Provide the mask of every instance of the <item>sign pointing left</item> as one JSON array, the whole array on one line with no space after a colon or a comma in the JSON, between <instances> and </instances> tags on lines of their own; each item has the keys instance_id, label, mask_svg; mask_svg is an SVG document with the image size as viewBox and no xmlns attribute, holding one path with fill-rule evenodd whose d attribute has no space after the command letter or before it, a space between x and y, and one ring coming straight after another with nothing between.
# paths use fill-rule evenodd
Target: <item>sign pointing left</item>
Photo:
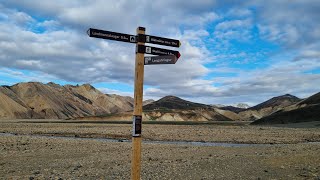
<instances>
[{"instance_id":1,"label":"sign pointing left","mask_svg":"<svg viewBox=\"0 0 320 180\"><path fill-rule=\"evenodd\" d=\"M97 29L89 28L87 32L87 33L89 36L90 37L100 38L105 39L119 41L131 43L136 43L137 41L137 39L135 35L126 34L120 33L109 31L101 30Z\"/></svg>"}]
</instances>

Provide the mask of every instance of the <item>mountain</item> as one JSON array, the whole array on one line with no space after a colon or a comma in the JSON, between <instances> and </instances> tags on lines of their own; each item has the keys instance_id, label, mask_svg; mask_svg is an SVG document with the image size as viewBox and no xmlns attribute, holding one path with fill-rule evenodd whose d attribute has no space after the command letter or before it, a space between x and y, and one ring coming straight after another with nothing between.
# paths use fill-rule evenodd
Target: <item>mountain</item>
<instances>
[{"instance_id":1,"label":"mountain","mask_svg":"<svg viewBox=\"0 0 320 180\"><path fill-rule=\"evenodd\" d=\"M47 84L36 82L31 82L27 83L19 83L12 86L0 86L0 119L57 119L92 118L97 118L101 117L105 119L107 118L131 120L131 116L133 108L134 101L132 97L115 95L116 94L104 94L89 84L77 85L66 85L62 86L51 82ZM223 121L230 121L234 115L232 112L215 110L213 107L203 104L187 101L177 97L171 96L167 96L157 101L149 100L144 101L144 117L150 120L173 121L187 121L191 120L200 121L210 121L214 120Z\"/></svg>"},{"instance_id":2,"label":"mountain","mask_svg":"<svg viewBox=\"0 0 320 180\"><path fill-rule=\"evenodd\" d=\"M223 107L218 108L220 109L230 111L237 113L241 112L242 111L247 110L245 108L241 108L233 106L225 106Z\"/></svg>"},{"instance_id":3,"label":"mountain","mask_svg":"<svg viewBox=\"0 0 320 180\"><path fill-rule=\"evenodd\" d=\"M119 107L125 111L131 111L133 108L134 103L134 99L132 97L128 96L122 96L114 94L105 94L113 104L115 104Z\"/></svg>"},{"instance_id":4,"label":"mountain","mask_svg":"<svg viewBox=\"0 0 320 180\"><path fill-rule=\"evenodd\" d=\"M1 96L0 105L0 119L33 118L46 118L65 119L77 117L92 116L97 116L110 113L114 113L132 110L132 103L125 98L116 96L109 96L104 94L88 84L77 86L67 85L63 86L53 83L44 84L36 82L30 82L28 83L19 83L12 86L0 86L0 98Z\"/></svg>"},{"instance_id":5,"label":"mountain","mask_svg":"<svg viewBox=\"0 0 320 180\"><path fill-rule=\"evenodd\" d=\"M320 102L320 92L317 93L311 96L310 97L305 99L298 103L298 105L302 106L306 106L310 105L319 104Z\"/></svg>"},{"instance_id":6,"label":"mountain","mask_svg":"<svg viewBox=\"0 0 320 180\"><path fill-rule=\"evenodd\" d=\"M259 110L269 108L282 108L296 103L302 100L297 97L289 94L285 94L285 95L274 97L264 102L250 108L248 109L253 110Z\"/></svg>"},{"instance_id":7,"label":"mountain","mask_svg":"<svg viewBox=\"0 0 320 180\"><path fill-rule=\"evenodd\" d=\"M143 106L147 105L148 104L153 103L155 101L153 99L150 99L143 101Z\"/></svg>"},{"instance_id":8,"label":"mountain","mask_svg":"<svg viewBox=\"0 0 320 180\"><path fill-rule=\"evenodd\" d=\"M133 108L134 102L134 98L133 98L129 96L122 96L114 94L104 94L107 95L109 97L116 99L120 99L124 101L129 103L130 109L131 111ZM151 103L155 101L152 99L148 99L144 101L143 100L143 105L146 105Z\"/></svg>"},{"instance_id":9,"label":"mountain","mask_svg":"<svg viewBox=\"0 0 320 180\"><path fill-rule=\"evenodd\" d=\"M320 92L318 93L313 95L306 99L302 100L297 103L290 106L288 106L270 115L253 122L252 124L279 124L294 123L303 122L316 121L320 121Z\"/></svg>"},{"instance_id":10,"label":"mountain","mask_svg":"<svg viewBox=\"0 0 320 180\"><path fill-rule=\"evenodd\" d=\"M159 109L163 110L167 110L178 109L183 110L200 109L207 109L211 108L211 106L203 104L191 102L186 100L184 100L178 97L172 96L166 96L156 101L151 103L144 106L143 109L146 110L159 110Z\"/></svg>"},{"instance_id":11,"label":"mountain","mask_svg":"<svg viewBox=\"0 0 320 180\"><path fill-rule=\"evenodd\" d=\"M274 97L264 102L240 112L239 113L243 120L251 121L256 120L269 115L282 109L289 106L301 101L302 100L297 97L289 94L285 94L285 95Z\"/></svg>"},{"instance_id":12,"label":"mountain","mask_svg":"<svg viewBox=\"0 0 320 180\"><path fill-rule=\"evenodd\" d=\"M247 104L243 103L238 103L235 107L245 109L247 109L251 107Z\"/></svg>"},{"instance_id":13,"label":"mountain","mask_svg":"<svg viewBox=\"0 0 320 180\"><path fill-rule=\"evenodd\" d=\"M56 119L93 118L99 118L119 120L131 120L132 112L134 104L134 98L127 96L121 96L114 94L104 94L89 84L77 85L66 85L62 86L51 82L46 84L35 82L19 83L12 86L0 86L0 119L29 119L33 118L46 119ZM241 121L252 121L260 119L257 123L270 123L277 122L278 119L282 119L282 123L294 121L308 120L313 120L319 117L319 113L320 92L308 98L303 100L288 94L272 98L260 104L246 109L232 106L225 106L221 107L192 102L173 96L167 96L162 98L157 101L149 100L144 101L143 113L143 117L150 120L173 121L228 121L232 120ZM240 107L248 107L241 103Z\"/></svg>"},{"instance_id":14,"label":"mountain","mask_svg":"<svg viewBox=\"0 0 320 180\"><path fill-rule=\"evenodd\" d=\"M189 120L198 121L230 121L234 120L234 116L226 111L220 111L212 106L193 102L189 101L173 96L167 96L144 106L143 108L145 117L152 120L169 121L167 120L176 121L191 121Z\"/></svg>"}]
</instances>

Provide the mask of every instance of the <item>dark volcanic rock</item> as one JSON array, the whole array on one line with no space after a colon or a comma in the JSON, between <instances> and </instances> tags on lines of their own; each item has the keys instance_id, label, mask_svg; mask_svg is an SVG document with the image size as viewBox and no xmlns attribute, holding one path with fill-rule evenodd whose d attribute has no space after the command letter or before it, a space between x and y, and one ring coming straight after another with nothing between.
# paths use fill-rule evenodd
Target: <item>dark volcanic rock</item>
<instances>
[{"instance_id":1,"label":"dark volcanic rock","mask_svg":"<svg viewBox=\"0 0 320 180\"><path fill-rule=\"evenodd\" d=\"M187 101L182 99L174 96L167 96L165 97L164 97L159 100L146 105L142 108L145 110L151 110L164 109L162 110L169 109L179 109L183 110L183 109L187 110L194 109L199 109L204 108L202 109L207 109L212 108L208 105Z\"/></svg>"},{"instance_id":2,"label":"dark volcanic rock","mask_svg":"<svg viewBox=\"0 0 320 180\"><path fill-rule=\"evenodd\" d=\"M264 102L252 107L248 108L250 110L259 110L264 108L273 107L279 106L284 107L294 104L302 100L297 97L289 94L286 94L281 96L275 97L274 97Z\"/></svg>"}]
</instances>

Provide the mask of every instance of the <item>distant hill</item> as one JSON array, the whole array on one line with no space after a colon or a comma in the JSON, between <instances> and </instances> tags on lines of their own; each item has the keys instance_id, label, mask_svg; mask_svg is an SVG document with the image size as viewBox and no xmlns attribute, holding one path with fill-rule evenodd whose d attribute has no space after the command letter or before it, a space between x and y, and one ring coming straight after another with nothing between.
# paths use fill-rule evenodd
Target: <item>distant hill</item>
<instances>
[{"instance_id":1,"label":"distant hill","mask_svg":"<svg viewBox=\"0 0 320 180\"><path fill-rule=\"evenodd\" d=\"M243 103L238 103L235 107L245 109L247 109L251 107L247 104Z\"/></svg>"},{"instance_id":2,"label":"distant hill","mask_svg":"<svg viewBox=\"0 0 320 180\"><path fill-rule=\"evenodd\" d=\"M28 83L21 83L10 86L0 86L0 119L33 118L43 118L66 119L71 118L106 114L109 113L114 113L132 110L133 105L128 99L118 96L106 95L96 89L88 84L77 86L67 85L63 86L53 83L44 84L36 82L30 82Z\"/></svg>"},{"instance_id":3,"label":"distant hill","mask_svg":"<svg viewBox=\"0 0 320 180\"><path fill-rule=\"evenodd\" d=\"M237 103L239 104L226 106L220 105L219 105L214 106L220 109L230 111L236 113L240 113L238 112L244 111L250 107L250 106L244 103Z\"/></svg>"},{"instance_id":4,"label":"distant hill","mask_svg":"<svg viewBox=\"0 0 320 180\"><path fill-rule=\"evenodd\" d=\"M148 99L144 101L143 102L143 106L144 106L148 104L153 103L155 101L152 99Z\"/></svg>"},{"instance_id":5,"label":"distant hill","mask_svg":"<svg viewBox=\"0 0 320 180\"><path fill-rule=\"evenodd\" d=\"M219 107L219 109L231 111L237 113L242 112L240 111L245 111L246 109L245 108L241 108L232 106L226 106L222 107Z\"/></svg>"},{"instance_id":6,"label":"distant hill","mask_svg":"<svg viewBox=\"0 0 320 180\"><path fill-rule=\"evenodd\" d=\"M133 108L134 100L135 99L129 96L123 96L115 94L106 94L107 96L112 98L119 99L123 100L124 101L129 103L131 107L132 108ZM143 105L146 105L151 103L155 101L152 99L148 99L144 101L143 100Z\"/></svg>"},{"instance_id":7,"label":"distant hill","mask_svg":"<svg viewBox=\"0 0 320 180\"><path fill-rule=\"evenodd\" d=\"M298 103L298 105L306 105L319 104L320 102L320 92L318 93L317 93L313 95L308 98L305 99Z\"/></svg>"},{"instance_id":8,"label":"distant hill","mask_svg":"<svg viewBox=\"0 0 320 180\"><path fill-rule=\"evenodd\" d=\"M12 86L0 86L0 119L63 119L86 118L90 117L91 119L100 118L112 120L132 120L132 112L134 104L134 98L127 96L122 96L114 94L104 94L89 84L77 85L66 85L62 86L51 82L46 84L35 82L19 83ZM320 116L319 112L320 96L320 92L308 98L303 100L289 94L272 98L260 104L246 109L241 107L248 107L244 104L240 104L240 107L217 105L208 105L189 101L173 96L166 96L156 101L150 100L144 101L143 116L144 120L179 121L254 121L260 119L254 123L281 123L305 121L317 120Z\"/></svg>"},{"instance_id":9,"label":"distant hill","mask_svg":"<svg viewBox=\"0 0 320 180\"><path fill-rule=\"evenodd\" d=\"M288 106L289 106L298 102L302 100L297 97L289 94L285 94L285 95L274 97L264 102L252 107L251 107L247 109L254 110L259 110L271 107L274 108L278 108L278 107L282 108Z\"/></svg>"},{"instance_id":10,"label":"distant hill","mask_svg":"<svg viewBox=\"0 0 320 180\"><path fill-rule=\"evenodd\" d=\"M253 121L269 115L282 109L289 106L301 101L302 100L297 97L289 94L285 94L285 95L274 97L270 99L255 106L249 108L243 111L240 111L239 114L242 118L244 120Z\"/></svg>"},{"instance_id":11,"label":"distant hill","mask_svg":"<svg viewBox=\"0 0 320 180\"><path fill-rule=\"evenodd\" d=\"M161 110L171 109L169 110L175 109L186 110L195 109L199 109L203 108L206 109L211 108L211 106L203 104L191 102L186 100L184 100L178 97L172 96L165 96L157 101L151 102L153 103L148 104L143 107L144 110L156 110L163 109Z\"/></svg>"},{"instance_id":12,"label":"distant hill","mask_svg":"<svg viewBox=\"0 0 320 180\"><path fill-rule=\"evenodd\" d=\"M175 121L226 121L238 120L238 117L231 112L217 109L212 106L193 102L189 101L173 96L167 96L144 106L143 108L146 118L153 120L159 120L164 121L168 120Z\"/></svg>"},{"instance_id":13,"label":"distant hill","mask_svg":"<svg viewBox=\"0 0 320 180\"><path fill-rule=\"evenodd\" d=\"M313 95L308 98L290 106L284 108L268 116L262 118L252 123L253 124L279 124L294 123L303 122L316 121L320 121L320 93L318 93Z\"/></svg>"},{"instance_id":14,"label":"distant hill","mask_svg":"<svg viewBox=\"0 0 320 180\"><path fill-rule=\"evenodd\" d=\"M289 111L280 111L260 119L253 122L250 124L256 125L261 124L259 125L266 124L278 124L297 123L315 121L320 121L320 104L316 104L318 105L306 106L308 107L303 107Z\"/></svg>"}]
</instances>

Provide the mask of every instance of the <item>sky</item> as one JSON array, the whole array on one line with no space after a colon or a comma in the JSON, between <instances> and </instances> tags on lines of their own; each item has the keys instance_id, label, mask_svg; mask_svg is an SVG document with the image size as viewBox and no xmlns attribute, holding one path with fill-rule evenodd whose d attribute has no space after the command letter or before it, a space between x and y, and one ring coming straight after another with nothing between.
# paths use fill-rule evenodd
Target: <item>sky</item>
<instances>
[{"instance_id":1,"label":"sky","mask_svg":"<svg viewBox=\"0 0 320 180\"><path fill-rule=\"evenodd\" d=\"M271 0L267 1L203 0L192 1L178 0L86 0L72 1L58 0L54 1L44 0L0 0L0 85L11 85L21 82L35 81L44 83L53 82L63 85L89 83L105 93L133 96L135 49L135 44L91 38L86 33L89 27L128 34L136 34L136 28L141 26L146 28L146 34L181 40L181 48L162 47L180 51L181 56L175 65L155 65L145 66L144 87L144 99L158 99L167 95L173 95L192 101L209 104L231 104L244 103L254 105L275 96L291 94L301 98L307 97L320 91L320 0Z\"/></svg>"}]
</instances>

